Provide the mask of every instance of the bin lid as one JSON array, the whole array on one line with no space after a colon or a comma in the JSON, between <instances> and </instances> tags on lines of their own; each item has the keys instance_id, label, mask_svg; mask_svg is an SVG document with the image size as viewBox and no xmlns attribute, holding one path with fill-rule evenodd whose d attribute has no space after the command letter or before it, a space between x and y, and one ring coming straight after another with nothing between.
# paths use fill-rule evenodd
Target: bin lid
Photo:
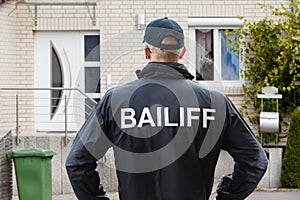
<instances>
[{"instance_id":1,"label":"bin lid","mask_svg":"<svg viewBox=\"0 0 300 200\"><path fill-rule=\"evenodd\" d=\"M26 149L14 151L9 152L6 154L8 158L28 157L51 157L56 154L54 152L50 150L43 149L37 148L33 148L31 149Z\"/></svg>"}]
</instances>

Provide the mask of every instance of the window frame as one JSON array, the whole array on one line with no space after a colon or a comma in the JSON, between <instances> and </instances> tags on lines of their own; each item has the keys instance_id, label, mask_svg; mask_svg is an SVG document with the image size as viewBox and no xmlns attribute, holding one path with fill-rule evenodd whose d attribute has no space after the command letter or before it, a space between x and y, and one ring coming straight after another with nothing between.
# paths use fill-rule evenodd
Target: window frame
<instances>
[{"instance_id":1,"label":"window frame","mask_svg":"<svg viewBox=\"0 0 300 200\"><path fill-rule=\"evenodd\" d=\"M99 66L85 66L84 69L84 93L92 94L95 93L100 94L101 90L100 88L101 86L100 87L101 82L100 78L101 74L101 70ZM90 81L87 80L88 76L87 78L88 73L88 69L98 69L96 70L98 71L93 73L97 73L97 76L99 71L99 82L95 84L96 87L96 91L91 92L92 91L88 91L88 89L92 89L86 86L88 86L88 82ZM99 91L97 91L98 90L99 88Z\"/></svg>"},{"instance_id":2,"label":"window frame","mask_svg":"<svg viewBox=\"0 0 300 200\"><path fill-rule=\"evenodd\" d=\"M84 43L83 46L84 55L83 53L84 62L100 62L100 58L101 60L100 56L100 35L95 33L93 34L94 33L90 33L86 34L83 34L83 39ZM99 60L92 60L94 59L90 60L86 58L88 58L86 54L87 53L86 50L86 38L89 37L98 37L99 41L98 48L99 48L97 52L99 55L96 56L99 56Z\"/></svg>"},{"instance_id":3,"label":"window frame","mask_svg":"<svg viewBox=\"0 0 300 200\"><path fill-rule=\"evenodd\" d=\"M101 40L100 33L98 32L84 32L81 37L82 37L82 50L81 55L82 53L82 60L84 72L86 68L93 67L99 67L100 73L100 83L99 81L100 87L100 92L98 93L88 93L84 92L91 98L99 98L99 96L101 93L102 82L101 77L101 68L100 64L101 56ZM99 36L99 61L89 61L85 60L85 36ZM85 88L85 84L84 82L83 89L84 90ZM83 81L85 82L85 80Z\"/></svg>"},{"instance_id":4,"label":"window frame","mask_svg":"<svg viewBox=\"0 0 300 200\"><path fill-rule=\"evenodd\" d=\"M213 41L214 63L214 80L204 80L205 82L212 83L222 83L223 86L230 87L241 87L245 82L245 80L241 78L241 71L243 71L244 67L243 63L243 59L241 55L239 55L239 73L240 75L238 80L222 80L222 68L221 64L222 48L222 44L221 40L222 40L221 30L230 29L237 29L243 26L243 21L237 18L188 18L189 34L189 47L190 57L189 55L190 63L190 72L196 77L196 30L201 29L208 29L213 30ZM195 81L204 82L199 80Z\"/></svg>"},{"instance_id":5,"label":"window frame","mask_svg":"<svg viewBox=\"0 0 300 200\"><path fill-rule=\"evenodd\" d=\"M50 84L51 88L63 88L65 84L65 76L63 67L62 60L60 56L59 52L53 42L53 41L50 40ZM64 92L62 91L64 90L51 90L50 93L50 119L53 119L57 112L61 104ZM54 87L53 84L53 77L54 73L53 70L53 56L55 56L59 65L59 70L61 78L61 86L59 87ZM55 92L58 92L58 99L55 105L53 105L53 100Z\"/></svg>"}]
</instances>

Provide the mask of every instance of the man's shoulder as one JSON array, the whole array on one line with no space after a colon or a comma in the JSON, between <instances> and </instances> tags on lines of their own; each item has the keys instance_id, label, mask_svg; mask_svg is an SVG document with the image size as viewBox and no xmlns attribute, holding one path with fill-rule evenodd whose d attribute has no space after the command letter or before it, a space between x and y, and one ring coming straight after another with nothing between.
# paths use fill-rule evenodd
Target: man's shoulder
<instances>
[{"instance_id":1,"label":"man's shoulder","mask_svg":"<svg viewBox=\"0 0 300 200\"><path fill-rule=\"evenodd\" d=\"M194 81L190 80L189 82L192 86L196 91L201 92L207 95L211 95L210 94L215 96L219 96L220 97L225 98L225 96L223 92L221 91L223 90L221 90L216 87L212 87L207 84L203 83L201 83Z\"/></svg>"},{"instance_id":2,"label":"man's shoulder","mask_svg":"<svg viewBox=\"0 0 300 200\"><path fill-rule=\"evenodd\" d=\"M136 80L129 82L125 84L110 88L107 90L101 100L104 101L108 101L110 102L113 98L116 99L121 99L127 97L129 95L139 87L139 83L137 82L140 80Z\"/></svg>"}]
</instances>

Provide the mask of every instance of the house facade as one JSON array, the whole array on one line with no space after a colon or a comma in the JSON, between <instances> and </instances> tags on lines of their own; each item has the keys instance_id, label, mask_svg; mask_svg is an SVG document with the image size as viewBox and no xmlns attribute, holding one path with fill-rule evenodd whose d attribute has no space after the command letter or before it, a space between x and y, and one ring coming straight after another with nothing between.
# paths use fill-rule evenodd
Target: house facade
<instances>
[{"instance_id":1,"label":"house facade","mask_svg":"<svg viewBox=\"0 0 300 200\"><path fill-rule=\"evenodd\" d=\"M59 131L64 129L64 125L58 123L64 120L62 115L64 106L63 97L66 96L68 100L69 111L79 117L69 118L69 129L76 131L86 118L86 113L92 104L91 100L98 101L107 89L135 79L135 70L142 68L146 62L143 55L143 46L142 41L144 26L153 19L161 17L167 17L177 20L184 29L188 52L183 61L191 73L195 75L197 81L205 83L214 88L220 89L231 98L237 107L242 103L243 97L241 86L245 81L238 77L243 66L241 58L229 51L229 46L225 44L225 29L231 30L242 26L244 22L238 18L242 16L248 20L253 21L258 20L268 15L257 3L264 3L274 5L289 4L289 0L240 1L236 0L228 1L217 0L179 1L115 1L111 0L91 1L68 0L64 1L39 1L35 0L27 1L17 1L9 0L3 2L0 7L1 23L1 35L0 58L1 67L0 82L1 88L76 88L86 95L73 94L78 92L63 90L42 91L38 90L22 92L26 96L34 96L32 101L26 99L24 104L28 105L20 108L27 115L20 118L19 131ZM16 99L10 96L1 110L5 119L1 119L1 129L13 129L11 122L16 120L12 113L10 104ZM45 115L30 115L34 113L45 113ZM2 95L8 92L1 90ZM41 123L32 123L39 120ZM37 106L41 102L42 106Z\"/></svg>"},{"instance_id":2,"label":"house facade","mask_svg":"<svg viewBox=\"0 0 300 200\"><path fill-rule=\"evenodd\" d=\"M258 7L258 2L278 6L282 4L289 6L290 0L149 0L54 0L50 1L42 0L2 0L0 4L0 109L0 130L10 130L24 138L16 143L15 149L39 146L47 148L54 147L60 152L60 157L55 159L60 160L64 159L70 144L65 137L65 146L59 137L63 133L76 133L88 115L91 108L104 94L108 89L130 81L136 79L136 70L142 69L146 62L143 52L143 46L142 42L145 25L152 20L156 18L168 17L177 21L184 29L186 44L188 50L183 62L199 83L203 83L214 89L220 89L239 107L243 101L242 84L248 82L240 78L240 70L243 69L242 59L230 51L230 47L226 42L225 29L231 30L243 26L243 21L238 18L242 16L249 21L256 21L271 14ZM65 193L71 190L67 182L63 177L65 172L61 171L61 167L57 167L55 177L60 180L54 187L55 193ZM116 183L109 183L111 188L116 188ZM257 132L257 127L253 127L253 131ZM59 147L55 146L55 141L59 143ZM69 114L64 115L67 109Z\"/></svg>"}]
</instances>

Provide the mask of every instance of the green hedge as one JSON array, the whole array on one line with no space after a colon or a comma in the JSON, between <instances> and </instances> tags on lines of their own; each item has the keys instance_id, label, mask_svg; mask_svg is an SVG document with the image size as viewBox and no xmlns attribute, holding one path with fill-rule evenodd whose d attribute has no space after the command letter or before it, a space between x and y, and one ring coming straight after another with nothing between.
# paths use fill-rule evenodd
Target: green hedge
<instances>
[{"instance_id":1,"label":"green hedge","mask_svg":"<svg viewBox=\"0 0 300 200\"><path fill-rule=\"evenodd\" d=\"M297 107L295 111L292 113L289 130L288 135L286 150L284 156L282 164L282 168L281 181L283 187L292 188L300 188L300 107Z\"/></svg>"}]
</instances>

